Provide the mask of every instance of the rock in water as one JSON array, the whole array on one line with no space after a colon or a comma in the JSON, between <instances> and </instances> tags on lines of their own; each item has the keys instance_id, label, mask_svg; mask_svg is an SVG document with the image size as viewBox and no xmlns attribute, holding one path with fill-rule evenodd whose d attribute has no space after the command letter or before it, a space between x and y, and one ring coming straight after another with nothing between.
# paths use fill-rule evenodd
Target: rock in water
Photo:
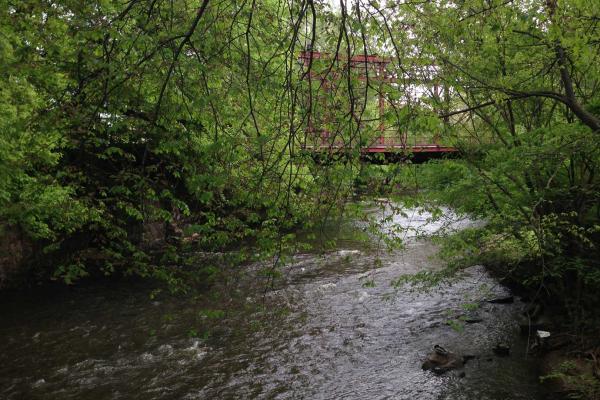
<instances>
[{"instance_id":1,"label":"rock in water","mask_svg":"<svg viewBox=\"0 0 600 400\"><path fill-rule=\"evenodd\" d=\"M504 304L513 303L514 301L514 296L511 295L511 296L500 297L492 299L487 301L489 303L500 304Z\"/></svg>"},{"instance_id":2,"label":"rock in water","mask_svg":"<svg viewBox=\"0 0 600 400\"><path fill-rule=\"evenodd\" d=\"M551 336L551 333L547 331L539 330L538 330L536 334L538 338L538 339L542 340L547 338Z\"/></svg>"},{"instance_id":3,"label":"rock in water","mask_svg":"<svg viewBox=\"0 0 600 400\"><path fill-rule=\"evenodd\" d=\"M453 369L461 368L464 364L465 361L463 357L447 350L441 346L435 344L434 351L429 354L422 365L422 370L430 370L437 374L441 374Z\"/></svg>"},{"instance_id":4,"label":"rock in water","mask_svg":"<svg viewBox=\"0 0 600 400\"><path fill-rule=\"evenodd\" d=\"M499 343L492 349L495 354L499 356L508 356L510 353L510 347L508 344L504 343Z\"/></svg>"}]
</instances>

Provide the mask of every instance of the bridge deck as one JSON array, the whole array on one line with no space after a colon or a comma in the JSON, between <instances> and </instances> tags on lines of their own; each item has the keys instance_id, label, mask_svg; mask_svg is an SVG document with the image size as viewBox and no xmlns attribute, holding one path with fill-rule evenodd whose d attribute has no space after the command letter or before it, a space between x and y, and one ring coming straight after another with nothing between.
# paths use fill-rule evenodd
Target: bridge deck
<instances>
[{"instance_id":1,"label":"bridge deck","mask_svg":"<svg viewBox=\"0 0 600 400\"><path fill-rule=\"evenodd\" d=\"M361 148L361 160L373 163L403 162L410 159L412 163L421 163L429 160L450 157L455 157L458 153L458 149L451 146L436 144L395 145L373 144L370 146ZM348 146L332 144L334 145L328 145L306 146L305 149L313 153L318 159L334 157L345 154L345 150L352 149Z\"/></svg>"},{"instance_id":2,"label":"bridge deck","mask_svg":"<svg viewBox=\"0 0 600 400\"><path fill-rule=\"evenodd\" d=\"M401 152L410 153L453 153L458 152L458 149L452 146L437 144L416 144L412 145L394 144L380 144L376 143L366 147L361 147L361 152L366 153L397 153ZM308 150L322 152L338 152L352 148L341 144L324 144L320 145L308 145L304 148Z\"/></svg>"},{"instance_id":3,"label":"bridge deck","mask_svg":"<svg viewBox=\"0 0 600 400\"><path fill-rule=\"evenodd\" d=\"M455 147L443 145L435 144L426 144L404 145L395 144L395 145L376 144L362 149L363 152L372 153L404 152L421 153L425 153L429 152L436 153L453 153L459 151Z\"/></svg>"}]
</instances>

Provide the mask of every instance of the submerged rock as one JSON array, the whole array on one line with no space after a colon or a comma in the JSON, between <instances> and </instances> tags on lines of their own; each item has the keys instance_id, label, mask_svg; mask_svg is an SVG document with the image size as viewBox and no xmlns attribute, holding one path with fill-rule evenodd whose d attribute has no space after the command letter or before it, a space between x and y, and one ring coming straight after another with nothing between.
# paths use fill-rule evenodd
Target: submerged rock
<instances>
[{"instance_id":1,"label":"submerged rock","mask_svg":"<svg viewBox=\"0 0 600 400\"><path fill-rule=\"evenodd\" d=\"M495 354L499 356L506 356L510 355L510 347L511 346L506 343L499 343L492 349Z\"/></svg>"},{"instance_id":2,"label":"submerged rock","mask_svg":"<svg viewBox=\"0 0 600 400\"><path fill-rule=\"evenodd\" d=\"M478 323L483 322L483 318L476 314L471 314L473 315L466 315L463 320L464 320L465 323L470 324Z\"/></svg>"},{"instance_id":3,"label":"submerged rock","mask_svg":"<svg viewBox=\"0 0 600 400\"><path fill-rule=\"evenodd\" d=\"M513 303L514 301L514 296L510 295L511 296L507 296L495 298L487 301L488 303L499 304L506 304Z\"/></svg>"},{"instance_id":4,"label":"submerged rock","mask_svg":"<svg viewBox=\"0 0 600 400\"><path fill-rule=\"evenodd\" d=\"M437 374L441 374L451 370L463 367L465 363L465 357L449 351L438 345L434 345L434 351L429 354L422 365L422 370L430 370Z\"/></svg>"}]
</instances>

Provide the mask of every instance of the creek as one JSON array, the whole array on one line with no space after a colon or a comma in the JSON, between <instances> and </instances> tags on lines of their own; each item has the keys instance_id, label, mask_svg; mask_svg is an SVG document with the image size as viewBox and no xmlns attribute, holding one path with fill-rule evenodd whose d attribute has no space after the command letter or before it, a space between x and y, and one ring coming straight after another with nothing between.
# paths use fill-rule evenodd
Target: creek
<instances>
[{"instance_id":1,"label":"creek","mask_svg":"<svg viewBox=\"0 0 600 400\"><path fill-rule=\"evenodd\" d=\"M519 337L515 318L523 304L491 304L481 300L509 294L481 267L470 268L453 282L426 292L411 290L409 286L392 287L391 282L400 275L441 268L436 245L425 236L442 228L442 222L430 222L430 214L412 208L390 218L394 225L403 227L405 249L388 252L349 237L338 241L336 249L322 253L300 252L282 269L283 279L264 295L251 268L205 294L193 296L159 296L151 301L147 284L124 281L7 298L0 305L0 399L233 399L244 398L303 399L544 399L543 388L538 380L535 361L525 356L525 340ZM421 369L421 363L436 343L459 353L477 356L461 370L439 375ZM474 311L482 322L456 325L451 322L474 302L481 305ZM496 356L491 349L500 341L511 344L510 356ZM474 222L458 219L447 211L450 226L458 230ZM388 222L380 228L389 235L393 230ZM405 228L418 228L419 235Z\"/></svg>"}]
</instances>

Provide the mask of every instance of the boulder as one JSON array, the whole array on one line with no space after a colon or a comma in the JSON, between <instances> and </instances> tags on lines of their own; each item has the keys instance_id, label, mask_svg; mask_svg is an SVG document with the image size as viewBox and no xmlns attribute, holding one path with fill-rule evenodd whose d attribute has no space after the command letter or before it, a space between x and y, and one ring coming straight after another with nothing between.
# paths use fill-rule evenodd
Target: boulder
<instances>
[{"instance_id":1,"label":"boulder","mask_svg":"<svg viewBox=\"0 0 600 400\"><path fill-rule=\"evenodd\" d=\"M433 352L429 353L422 365L422 370L429 370L437 374L442 374L451 370L463 367L466 361L464 357L462 356L447 350L441 346L435 344Z\"/></svg>"}]
</instances>

